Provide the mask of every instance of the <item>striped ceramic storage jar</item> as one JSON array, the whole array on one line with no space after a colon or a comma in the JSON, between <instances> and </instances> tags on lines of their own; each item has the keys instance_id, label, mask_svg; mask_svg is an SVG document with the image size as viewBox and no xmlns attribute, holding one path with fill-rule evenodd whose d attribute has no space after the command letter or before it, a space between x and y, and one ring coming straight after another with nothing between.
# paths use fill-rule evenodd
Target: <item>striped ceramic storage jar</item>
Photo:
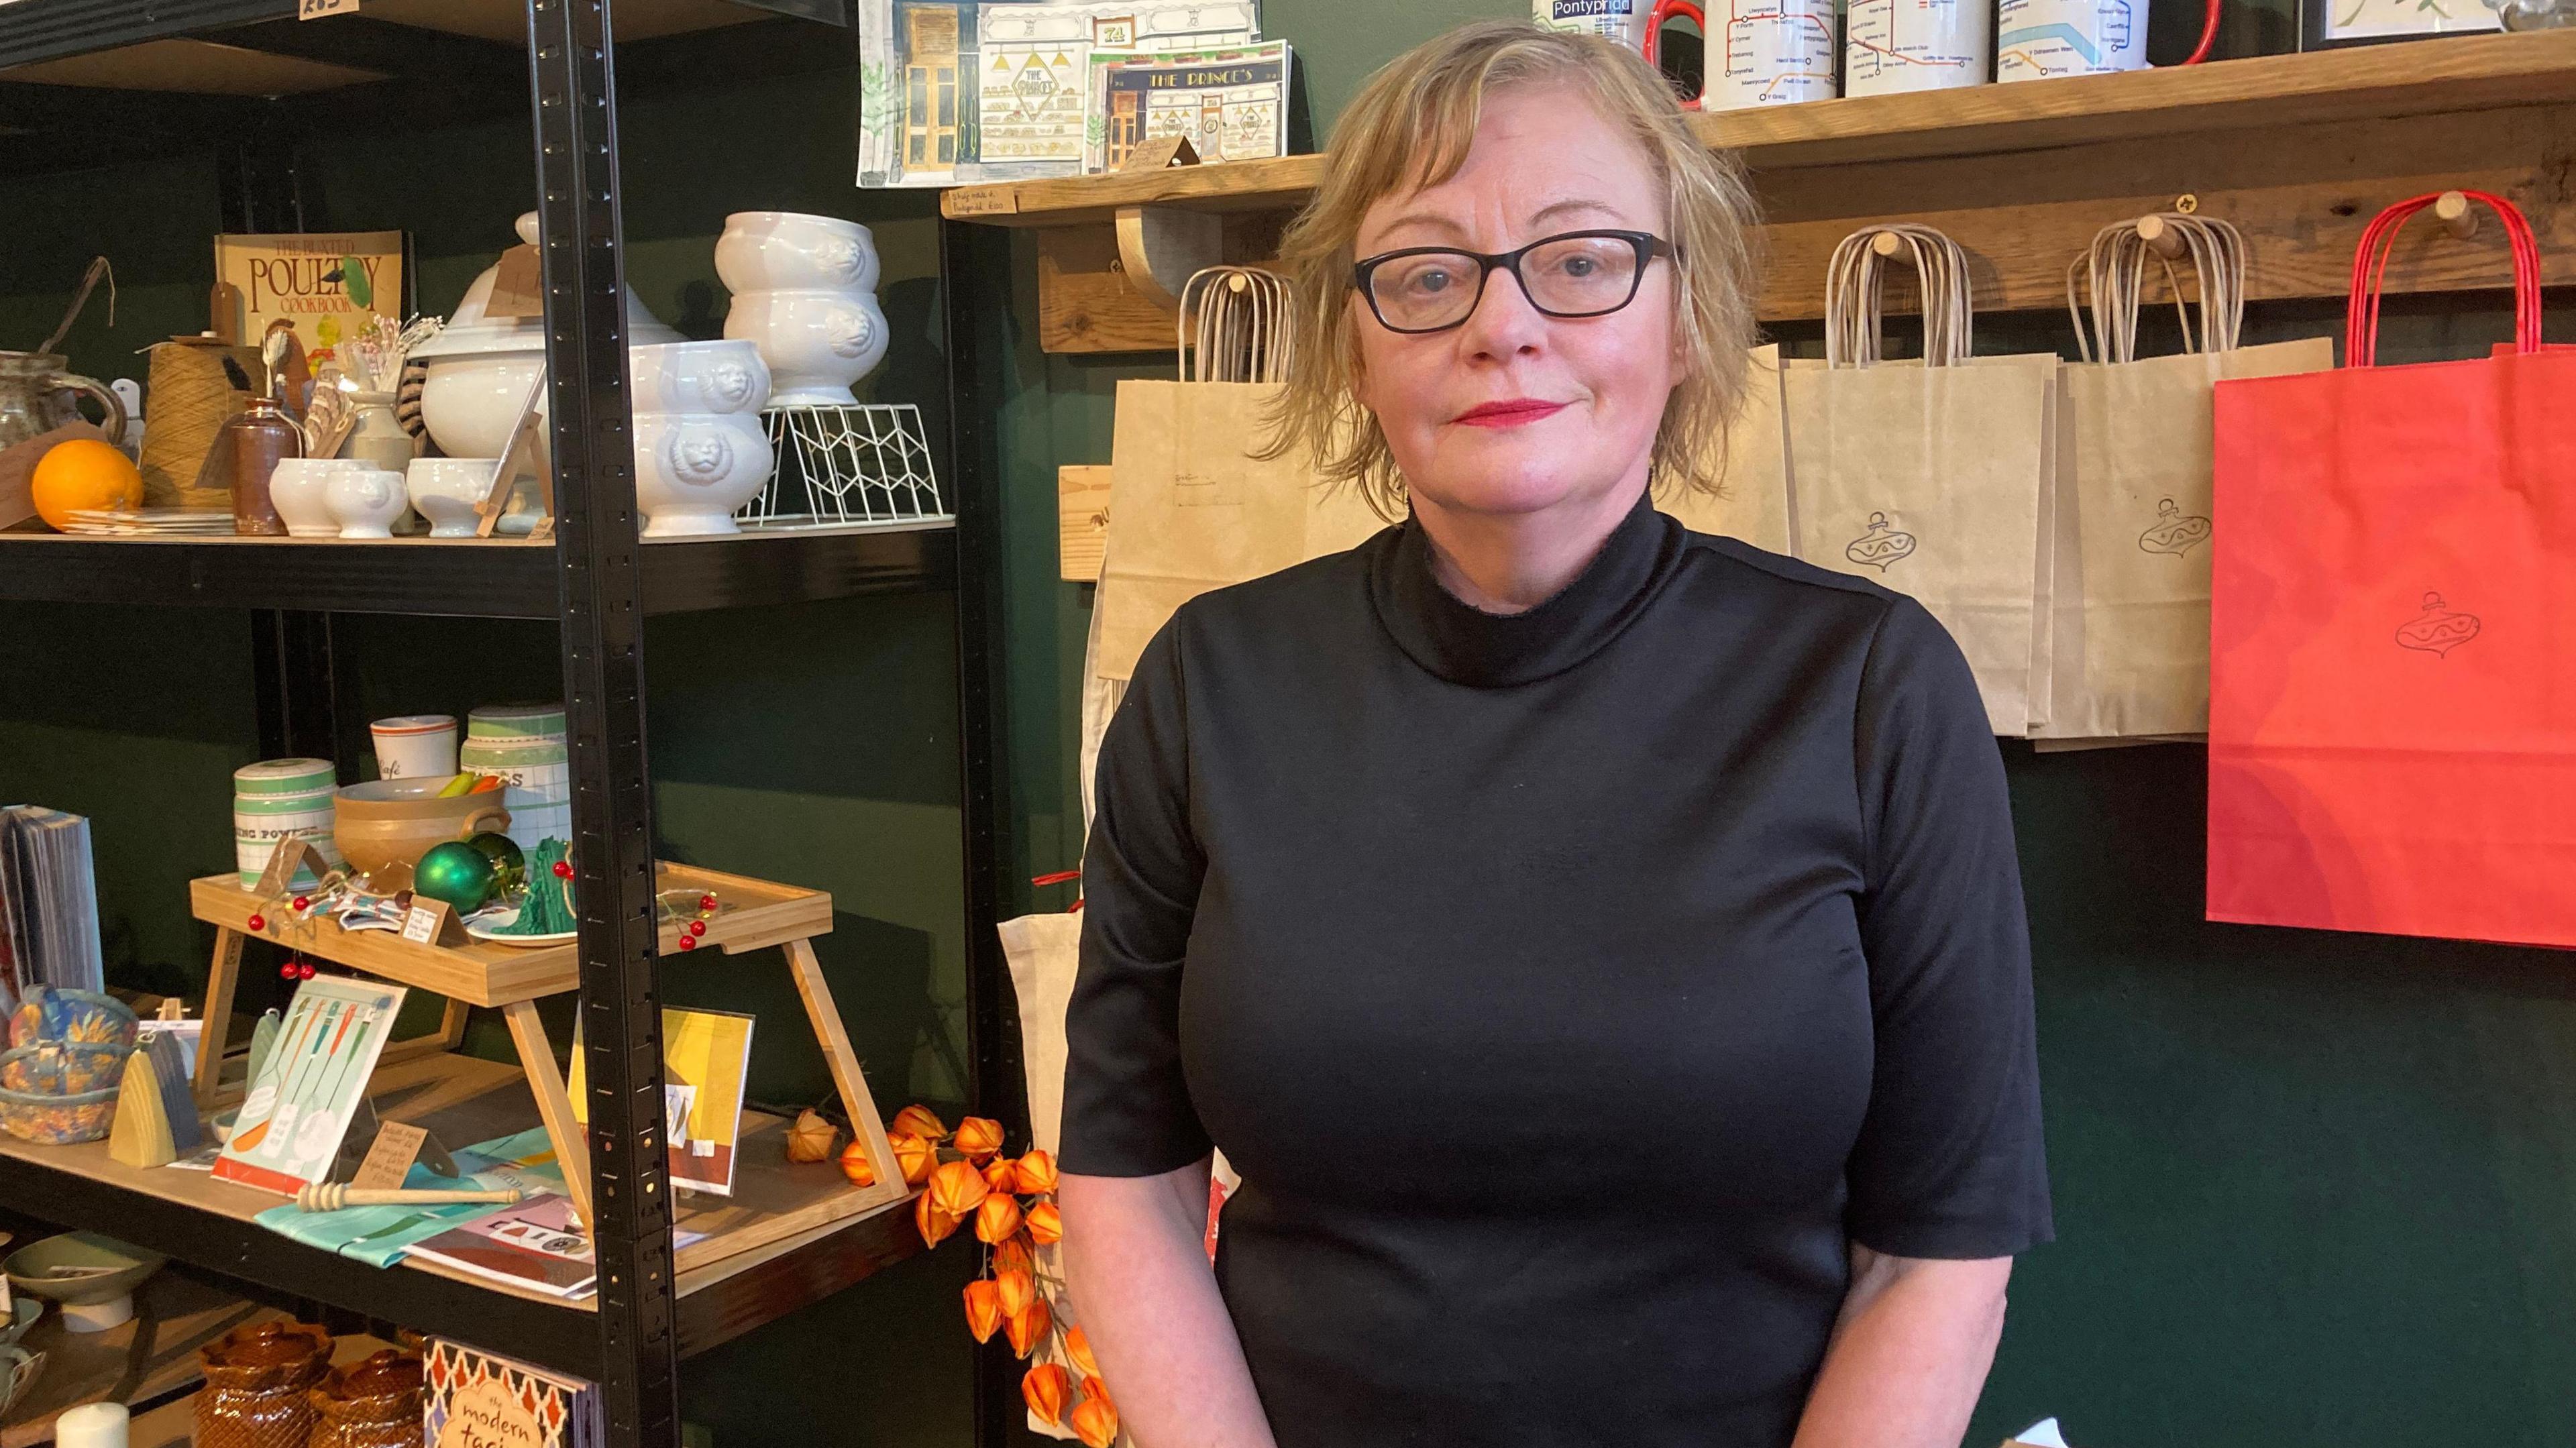
<instances>
[{"instance_id":1,"label":"striped ceramic storage jar","mask_svg":"<svg viewBox=\"0 0 2576 1448\"><path fill-rule=\"evenodd\" d=\"M459 768L469 772L499 776L505 781L503 802L512 817L508 835L524 849L533 850L546 839L571 839L570 780L564 711L561 705L498 705L475 709L469 716L466 737L459 749Z\"/></svg>"},{"instance_id":2,"label":"striped ceramic storage jar","mask_svg":"<svg viewBox=\"0 0 2576 1448\"><path fill-rule=\"evenodd\" d=\"M234 804L237 862L243 887L254 888L265 871L279 841L291 836L302 836L331 870L343 867L333 836L335 771L330 761L305 758L265 761L236 770ZM312 889L320 882L308 869L298 871L293 888Z\"/></svg>"}]
</instances>

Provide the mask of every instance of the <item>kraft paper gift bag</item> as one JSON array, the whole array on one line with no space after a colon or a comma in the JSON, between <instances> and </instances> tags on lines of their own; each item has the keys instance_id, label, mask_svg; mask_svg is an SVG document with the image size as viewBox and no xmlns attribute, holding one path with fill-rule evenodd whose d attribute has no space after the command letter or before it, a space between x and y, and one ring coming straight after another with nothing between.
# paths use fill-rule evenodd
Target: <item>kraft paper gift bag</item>
<instances>
[{"instance_id":1,"label":"kraft paper gift bag","mask_svg":"<svg viewBox=\"0 0 2576 1448\"><path fill-rule=\"evenodd\" d=\"M1127 679L1145 645L1182 603L1204 591L1262 576L1316 556L1353 547L1385 525L1352 488L1322 484L1309 458L1295 451L1267 461L1252 455L1269 434L1268 411L1278 384L1129 380L1117 388L1107 549L1097 599L1101 638L1095 656L1100 677Z\"/></svg>"},{"instance_id":2,"label":"kraft paper gift bag","mask_svg":"<svg viewBox=\"0 0 2576 1448\"><path fill-rule=\"evenodd\" d=\"M1659 501L1663 509L1693 531L1730 536L1774 553L1795 556L1793 509L1785 431L1782 361L1778 345L1764 345L1751 352L1744 396L1723 437L1723 456L1706 460L1705 471L1719 487L1681 486Z\"/></svg>"},{"instance_id":3,"label":"kraft paper gift bag","mask_svg":"<svg viewBox=\"0 0 2576 1448\"><path fill-rule=\"evenodd\" d=\"M1096 604L1101 616L1100 674L1127 679L1147 642L1180 604L1204 591L1285 568L1303 557L1309 466L1295 455L1264 461L1250 455L1266 434L1266 405L1279 389L1273 384L1129 380L1117 386L1108 549Z\"/></svg>"},{"instance_id":4,"label":"kraft paper gift bag","mask_svg":"<svg viewBox=\"0 0 2576 1448\"><path fill-rule=\"evenodd\" d=\"M1874 580L1917 599L1947 627L1973 668L1995 734L2019 739L2046 718L2051 650L2035 602L2043 585L2043 510L2052 496L2055 462L2055 355L1971 359L1964 253L1930 228L1886 227L1858 233L1839 248L1828 284L1828 365L1788 367L1783 376L1798 558ZM1877 361L1877 234L1899 236L1925 280L1927 351L1922 364Z\"/></svg>"},{"instance_id":5,"label":"kraft paper gift bag","mask_svg":"<svg viewBox=\"0 0 2576 1448\"><path fill-rule=\"evenodd\" d=\"M2376 270L2398 227L2435 196L2400 203L2371 223L2357 252L2344 369L2299 376L2223 382L2217 386L2207 916L2217 920L2576 947L2576 564L2576 353L2540 350L2539 255L2527 222L2501 198L2471 193L2497 211L2515 255L2516 353L2411 366L2375 367Z\"/></svg>"},{"instance_id":6,"label":"kraft paper gift bag","mask_svg":"<svg viewBox=\"0 0 2576 1448\"><path fill-rule=\"evenodd\" d=\"M1388 525L1354 486L1325 484L1302 453L1264 462L1249 456L1267 434L1267 409L1276 384L1127 381L1119 387L1109 523L1085 654L1079 765L1087 822L1099 742L1123 694L1139 653L1184 602L1200 593L1354 547Z\"/></svg>"},{"instance_id":7,"label":"kraft paper gift bag","mask_svg":"<svg viewBox=\"0 0 2576 1448\"><path fill-rule=\"evenodd\" d=\"M2134 220L2104 229L2069 276L2069 306L2085 361L2062 369L2052 583L2045 598L2054 657L2047 722L2032 731L2043 751L2197 739L2207 730L2211 534L2211 398L2219 380L2321 371L2334 365L2330 338L2239 348L2245 257L2242 235L2223 220L2174 213L2153 220L2181 240L2199 283L2198 328L2182 305L2180 278L2166 262L2186 350L2178 356L2135 357L2140 296L2151 253ZM2093 325L2076 305L2075 269L2089 271Z\"/></svg>"}]
</instances>

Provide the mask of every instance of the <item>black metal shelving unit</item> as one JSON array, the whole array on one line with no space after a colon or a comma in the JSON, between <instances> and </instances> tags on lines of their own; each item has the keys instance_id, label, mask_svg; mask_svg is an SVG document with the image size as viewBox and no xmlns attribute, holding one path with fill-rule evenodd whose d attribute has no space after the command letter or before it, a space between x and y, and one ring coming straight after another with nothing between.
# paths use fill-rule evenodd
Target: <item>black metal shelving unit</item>
<instances>
[{"instance_id":1,"label":"black metal shelving unit","mask_svg":"<svg viewBox=\"0 0 2576 1448\"><path fill-rule=\"evenodd\" d=\"M425 123L525 106L534 119L558 523L553 543L370 544L82 539L0 534L0 599L252 609L264 748L340 755L354 732L332 718L331 613L350 612L557 620L570 742L580 900L580 976L599 1289L589 1308L530 1301L428 1273L367 1268L237 1220L37 1163L0 1169L0 1208L64 1225L95 1226L265 1291L452 1336L597 1380L620 1448L678 1448L678 1362L920 1250L907 1210L864 1217L683 1297L675 1283L664 1159L642 631L649 615L919 590L955 591L974 1109L1026 1131L1007 976L991 926L999 903L994 666L1001 558L994 459L972 422L972 342L954 286L945 287L952 428L946 480L956 524L644 544L639 537L629 430L616 127L620 66L645 89L691 84L713 54L729 79L849 64L847 0L733 0L774 16L694 36L614 45L606 0L527 0L524 50L355 16L299 25L295 0L17 0L0 6L0 69L185 37L378 71L417 55L424 71L374 82ZM49 143L121 116L123 139L84 158L114 161L220 122L237 139L224 153L227 226L293 230L303 218L294 183L263 160L258 142L322 99L152 96L0 78L0 172L45 167ZM979 1370L978 1441L1000 1443L1012 1431L1008 1363L987 1354ZM953 265L968 244L951 228L943 252Z\"/></svg>"}]
</instances>

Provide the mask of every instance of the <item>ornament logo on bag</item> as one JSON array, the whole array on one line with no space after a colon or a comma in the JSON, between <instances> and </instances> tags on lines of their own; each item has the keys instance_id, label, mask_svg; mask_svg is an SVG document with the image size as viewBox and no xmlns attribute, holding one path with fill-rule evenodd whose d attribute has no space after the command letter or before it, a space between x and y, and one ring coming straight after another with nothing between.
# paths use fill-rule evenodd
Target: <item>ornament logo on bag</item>
<instances>
[{"instance_id":1,"label":"ornament logo on bag","mask_svg":"<svg viewBox=\"0 0 2576 1448\"><path fill-rule=\"evenodd\" d=\"M2181 556L2186 555L2190 548L2209 539L2212 532L2212 522L2204 516L2182 514L2174 500L2168 497L2158 500L2158 521L2139 536L2138 544L2143 551Z\"/></svg>"},{"instance_id":2,"label":"ornament logo on bag","mask_svg":"<svg viewBox=\"0 0 2576 1448\"><path fill-rule=\"evenodd\" d=\"M1875 568L1884 573L1889 566L1909 556L1917 549L1915 535L1894 529L1885 512L1873 512L1870 516L1867 534L1849 543L1844 551L1848 559L1856 564Z\"/></svg>"},{"instance_id":3,"label":"ornament logo on bag","mask_svg":"<svg viewBox=\"0 0 2576 1448\"><path fill-rule=\"evenodd\" d=\"M2482 621L2474 614L2450 610L2439 593L2427 592L2423 597L2422 613L2396 629L2395 640L2400 647L2433 653L2445 659L2450 650L2476 637L2482 629Z\"/></svg>"}]
</instances>

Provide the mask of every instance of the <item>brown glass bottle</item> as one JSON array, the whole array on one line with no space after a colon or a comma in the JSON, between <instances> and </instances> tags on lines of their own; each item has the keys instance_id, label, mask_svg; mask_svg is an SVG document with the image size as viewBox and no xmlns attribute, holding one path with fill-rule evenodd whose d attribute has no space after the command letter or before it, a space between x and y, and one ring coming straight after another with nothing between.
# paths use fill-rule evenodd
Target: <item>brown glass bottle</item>
<instances>
[{"instance_id":1,"label":"brown glass bottle","mask_svg":"<svg viewBox=\"0 0 2576 1448\"><path fill-rule=\"evenodd\" d=\"M227 466L236 534L284 537L288 530L270 498L270 479L279 461L304 455L302 433L272 398L253 398L243 412L226 420L216 440L214 453Z\"/></svg>"}]
</instances>

